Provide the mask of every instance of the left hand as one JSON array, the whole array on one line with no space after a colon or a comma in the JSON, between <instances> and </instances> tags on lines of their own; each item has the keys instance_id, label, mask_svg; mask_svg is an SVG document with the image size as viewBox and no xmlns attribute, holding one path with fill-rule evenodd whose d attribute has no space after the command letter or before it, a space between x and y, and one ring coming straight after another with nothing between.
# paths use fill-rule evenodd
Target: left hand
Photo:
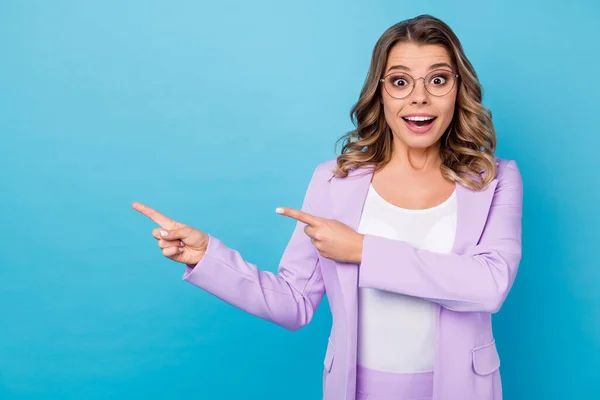
<instances>
[{"instance_id":1,"label":"left hand","mask_svg":"<svg viewBox=\"0 0 600 400\"><path fill-rule=\"evenodd\" d=\"M322 256L336 261L359 264L361 262L362 254L363 235L357 232L350 227L336 220L327 219L314 216L302 211L285 207L281 207L276 210L279 214L287 216L306 224L304 231L310 237L312 242Z\"/></svg>"}]
</instances>

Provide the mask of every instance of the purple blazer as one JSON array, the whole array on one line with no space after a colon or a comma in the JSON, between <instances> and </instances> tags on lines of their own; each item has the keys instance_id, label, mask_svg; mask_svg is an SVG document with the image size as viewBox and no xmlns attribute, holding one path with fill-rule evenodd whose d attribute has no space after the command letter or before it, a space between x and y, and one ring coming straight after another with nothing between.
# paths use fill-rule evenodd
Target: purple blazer
<instances>
[{"instance_id":1,"label":"purple blazer","mask_svg":"<svg viewBox=\"0 0 600 400\"><path fill-rule=\"evenodd\" d=\"M492 330L491 315L499 310L513 284L521 258L522 179L515 162L496 158L498 166L496 177L483 191L475 192L457 184L458 215L455 242L451 254L442 254L418 249L404 242L365 234L361 265L338 262L322 257L303 230L305 224L298 222L282 257L277 274L259 269L215 237L210 237L206 256L196 265L188 265L182 278L243 310L292 330L296 330L309 323L325 292L328 296L333 322L324 358L323 400L355 400L357 341L357 287L369 287L424 298L438 305L438 317L434 369L434 400L501 400L502 393L499 369L500 363ZM347 178L333 177L334 159L315 168L301 209L316 216L338 220L357 230L373 172L372 168L364 167L352 170Z\"/></svg>"}]
</instances>

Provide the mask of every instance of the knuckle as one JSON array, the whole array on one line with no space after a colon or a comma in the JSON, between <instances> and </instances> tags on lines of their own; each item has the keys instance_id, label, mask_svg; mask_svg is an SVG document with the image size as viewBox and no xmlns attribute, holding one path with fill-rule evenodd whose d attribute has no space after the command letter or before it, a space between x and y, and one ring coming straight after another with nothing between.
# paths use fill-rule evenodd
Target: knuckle
<instances>
[{"instance_id":1,"label":"knuckle","mask_svg":"<svg viewBox=\"0 0 600 400\"><path fill-rule=\"evenodd\" d=\"M158 242L158 246L162 249L166 249L170 247L179 246L181 242L182 241L176 240L170 240L160 239Z\"/></svg>"}]
</instances>

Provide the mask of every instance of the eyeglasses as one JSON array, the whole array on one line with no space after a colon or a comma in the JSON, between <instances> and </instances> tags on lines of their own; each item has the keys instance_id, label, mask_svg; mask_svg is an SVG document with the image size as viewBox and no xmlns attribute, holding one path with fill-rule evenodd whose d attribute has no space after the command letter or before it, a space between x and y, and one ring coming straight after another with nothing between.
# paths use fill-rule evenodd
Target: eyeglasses
<instances>
[{"instance_id":1,"label":"eyeglasses","mask_svg":"<svg viewBox=\"0 0 600 400\"><path fill-rule=\"evenodd\" d=\"M452 90L459 75L447 70L434 70L425 77L421 77L416 79L407 73L395 71L380 79L387 93L392 97L399 99L407 98L413 91L418 79L423 79L424 86L428 93L434 96L439 97L446 95Z\"/></svg>"}]
</instances>

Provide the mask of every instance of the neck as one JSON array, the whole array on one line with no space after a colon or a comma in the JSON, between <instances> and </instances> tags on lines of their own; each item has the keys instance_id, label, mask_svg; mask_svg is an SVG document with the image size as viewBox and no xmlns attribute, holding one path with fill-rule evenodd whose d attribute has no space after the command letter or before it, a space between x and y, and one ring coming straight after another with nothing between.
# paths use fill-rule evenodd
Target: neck
<instances>
[{"instance_id":1,"label":"neck","mask_svg":"<svg viewBox=\"0 0 600 400\"><path fill-rule=\"evenodd\" d=\"M394 149L391 161L391 163L404 170L407 172L416 172L427 173L440 170L441 160L439 148L439 143L426 148L411 148L407 146L399 140L394 140Z\"/></svg>"}]
</instances>

